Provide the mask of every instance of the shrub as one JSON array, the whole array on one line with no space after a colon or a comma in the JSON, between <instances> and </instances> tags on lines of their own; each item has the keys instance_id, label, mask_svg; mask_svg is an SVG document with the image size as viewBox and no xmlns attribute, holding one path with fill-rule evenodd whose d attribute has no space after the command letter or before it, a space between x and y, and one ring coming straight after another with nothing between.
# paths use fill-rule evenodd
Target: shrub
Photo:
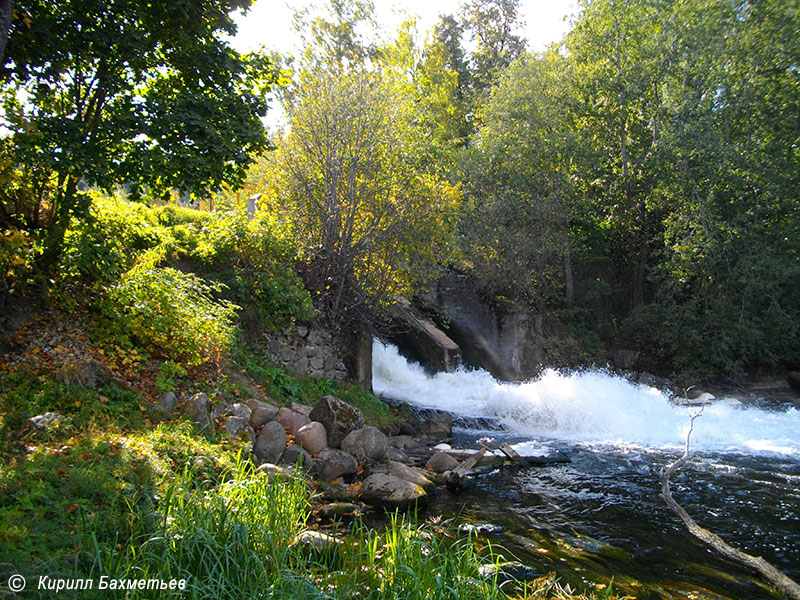
<instances>
[{"instance_id":1,"label":"shrub","mask_svg":"<svg viewBox=\"0 0 800 600\"><path fill-rule=\"evenodd\" d=\"M191 273L184 273L170 267L156 267L144 262L123 275L118 283L112 287L104 303L104 313L111 319L112 327L120 336L132 336L148 351L157 356L182 360L193 366L219 357L230 347L234 339L233 321L238 307L227 300L214 297L224 287L220 284L211 283Z\"/></svg>"}]
</instances>

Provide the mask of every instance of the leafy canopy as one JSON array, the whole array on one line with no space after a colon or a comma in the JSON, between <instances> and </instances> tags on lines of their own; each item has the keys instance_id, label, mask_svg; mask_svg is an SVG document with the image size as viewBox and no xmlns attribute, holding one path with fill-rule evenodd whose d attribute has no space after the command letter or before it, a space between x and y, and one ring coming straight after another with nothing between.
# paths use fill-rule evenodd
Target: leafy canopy
<instances>
[{"instance_id":1,"label":"leafy canopy","mask_svg":"<svg viewBox=\"0 0 800 600\"><path fill-rule=\"evenodd\" d=\"M138 0L20 0L16 6L0 82L2 124L9 134L0 141L0 218L2 225L36 229L47 228L51 245L59 245L70 216L87 208L79 204L78 181L107 188L129 182L135 195L145 186L158 195L173 189L202 193L219 188L224 183L240 183L253 154L268 146L261 119L268 109L264 94L279 78L267 59L258 55L243 56L231 49L221 35L235 33L230 11L248 8L250 0L180 0L154 3Z\"/></svg>"}]
</instances>

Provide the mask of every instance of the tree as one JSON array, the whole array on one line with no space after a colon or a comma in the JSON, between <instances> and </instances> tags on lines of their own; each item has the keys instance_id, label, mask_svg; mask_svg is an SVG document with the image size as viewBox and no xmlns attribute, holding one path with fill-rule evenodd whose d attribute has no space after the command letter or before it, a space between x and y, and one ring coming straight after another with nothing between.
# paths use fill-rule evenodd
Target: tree
<instances>
[{"instance_id":1,"label":"tree","mask_svg":"<svg viewBox=\"0 0 800 600\"><path fill-rule=\"evenodd\" d=\"M186 0L159 4L138 0L25 0L17 2L0 80L4 127L11 133L0 141L0 225L39 232L46 263L56 257L71 216L86 209L79 188L80 183L108 188L121 183L129 183L135 196L144 186L157 195L172 189L202 193L242 181L252 154L268 146L261 119L266 113L265 93L278 77L264 57L238 55L219 35L235 33L230 11L248 8L251 0Z\"/></svg>"},{"instance_id":2,"label":"tree","mask_svg":"<svg viewBox=\"0 0 800 600\"><path fill-rule=\"evenodd\" d=\"M540 56L525 55L504 73L482 113L483 125L475 135L473 147L463 154L460 168L468 209L462 217L461 232L467 256L474 263L476 277L491 293L538 312L572 299L569 228L574 198L570 160L573 141L564 110L566 103L568 66L563 56L553 50Z\"/></svg>"},{"instance_id":3,"label":"tree","mask_svg":"<svg viewBox=\"0 0 800 600\"><path fill-rule=\"evenodd\" d=\"M328 319L339 327L369 327L376 314L401 295L410 295L413 285L426 277L450 252L452 217L458 202L458 191L426 168L424 157L425 132L415 122L415 106L400 87L376 73L354 70L348 73L321 71L306 73L299 83L298 103L289 110L291 131L280 144L274 163L271 210L283 215L294 226L296 237L301 240L310 261L305 280Z\"/></svg>"},{"instance_id":4,"label":"tree","mask_svg":"<svg viewBox=\"0 0 800 600\"><path fill-rule=\"evenodd\" d=\"M497 81L500 75L525 49L525 39L515 33L521 24L519 17L519 0L471 0L462 6L461 11L462 28L471 35L477 49L471 54L473 90L479 95L487 92Z\"/></svg>"},{"instance_id":5,"label":"tree","mask_svg":"<svg viewBox=\"0 0 800 600\"><path fill-rule=\"evenodd\" d=\"M302 60L305 68L343 68L361 65L375 54L376 50L373 36L363 30L370 27L375 28L374 6L371 0L328 0L326 7L328 13L310 17L311 6L294 11L294 28L301 35L305 48Z\"/></svg>"}]
</instances>

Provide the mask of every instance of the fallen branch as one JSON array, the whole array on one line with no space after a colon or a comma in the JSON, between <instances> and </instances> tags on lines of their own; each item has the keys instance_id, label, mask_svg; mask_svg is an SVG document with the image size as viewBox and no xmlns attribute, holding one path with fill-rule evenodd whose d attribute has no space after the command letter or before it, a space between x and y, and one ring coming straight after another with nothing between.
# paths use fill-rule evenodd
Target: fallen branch
<instances>
[{"instance_id":1,"label":"fallen branch","mask_svg":"<svg viewBox=\"0 0 800 600\"><path fill-rule=\"evenodd\" d=\"M800 600L800 585L790 578L767 561L760 557L753 556L727 544L722 538L710 531L698 525L685 510L672 496L670 488L670 477L687 462L690 448L690 439L695 419L703 413L702 408L691 417L689 430L686 437L685 451L683 456L661 471L660 478L662 488L661 495L665 502L670 508L683 522L687 528L693 535L725 556L756 572L765 580L778 590L785 597L794 600Z\"/></svg>"}]
</instances>

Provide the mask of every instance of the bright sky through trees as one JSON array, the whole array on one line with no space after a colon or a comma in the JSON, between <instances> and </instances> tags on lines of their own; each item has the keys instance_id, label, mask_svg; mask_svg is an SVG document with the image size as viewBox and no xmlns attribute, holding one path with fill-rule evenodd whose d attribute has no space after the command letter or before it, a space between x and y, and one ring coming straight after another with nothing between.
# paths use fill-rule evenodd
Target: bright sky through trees
<instances>
[{"instance_id":1,"label":"bright sky through trees","mask_svg":"<svg viewBox=\"0 0 800 600\"><path fill-rule=\"evenodd\" d=\"M292 27L292 10L308 5L306 1L257 0L245 16L237 15L236 20L239 31L232 45L239 51L255 50L263 45L268 49L283 52L291 52L298 37ZM542 50L549 44L560 39L569 29L569 18L577 12L577 2L573 0L522 0L522 16L526 24L524 32L530 49L535 51ZM436 23L440 14L457 13L462 0L406 0L402 2L387 0L375 0L376 15L387 36L391 36L403 20L405 15L417 15L419 19L419 29L422 34Z\"/></svg>"}]
</instances>

